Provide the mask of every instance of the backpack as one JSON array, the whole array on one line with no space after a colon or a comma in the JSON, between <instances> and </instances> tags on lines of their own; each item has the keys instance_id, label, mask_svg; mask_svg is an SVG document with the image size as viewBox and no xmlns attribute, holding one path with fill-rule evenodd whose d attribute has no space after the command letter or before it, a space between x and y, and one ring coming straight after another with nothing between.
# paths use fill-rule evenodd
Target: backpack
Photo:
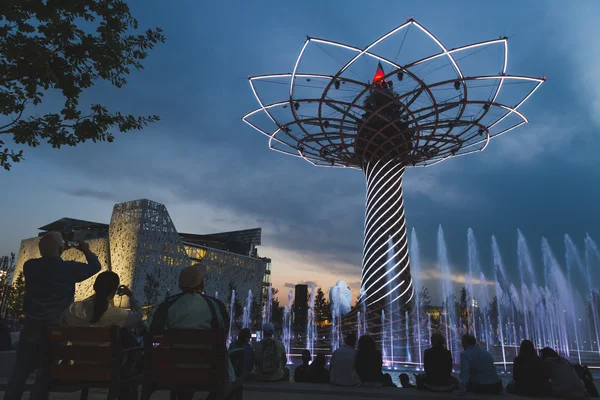
<instances>
[{"instance_id":1,"label":"backpack","mask_svg":"<svg viewBox=\"0 0 600 400\"><path fill-rule=\"evenodd\" d=\"M261 375L270 375L276 372L279 368L280 361L281 357L277 353L277 349L275 340L271 338L268 338L263 341L262 350L259 363L259 367Z\"/></svg>"}]
</instances>

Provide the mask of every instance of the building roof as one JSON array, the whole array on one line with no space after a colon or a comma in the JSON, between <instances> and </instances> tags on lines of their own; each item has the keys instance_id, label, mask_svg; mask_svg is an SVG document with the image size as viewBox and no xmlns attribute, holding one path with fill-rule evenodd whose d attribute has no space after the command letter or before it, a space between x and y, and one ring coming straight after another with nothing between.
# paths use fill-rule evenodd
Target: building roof
<instances>
[{"instance_id":1,"label":"building roof","mask_svg":"<svg viewBox=\"0 0 600 400\"><path fill-rule=\"evenodd\" d=\"M209 234L199 234L179 233L180 236L184 241L193 243L200 242L211 242L226 243L235 242L250 245L261 245L261 238L262 228L254 228L252 229L226 232Z\"/></svg>"},{"instance_id":2,"label":"building roof","mask_svg":"<svg viewBox=\"0 0 600 400\"><path fill-rule=\"evenodd\" d=\"M239 254L250 255L254 247L261 244L262 228L251 229L209 234L200 234L178 233L182 241L194 245L204 246L227 251ZM43 233L51 231L56 231L60 232L85 230L108 231L109 225L107 224L64 217L39 228Z\"/></svg>"},{"instance_id":3,"label":"building roof","mask_svg":"<svg viewBox=\"0 0 600 400\"><path fill-rule=\"evenodd\" d=\"M90 221L76 219L64 217L39 228L39 230L47 232L54 231L62 232L67 229L82 230L80 229L103 230L108 230L109 226L108 224L99 223Z\"/></svg>"}]
</instances>

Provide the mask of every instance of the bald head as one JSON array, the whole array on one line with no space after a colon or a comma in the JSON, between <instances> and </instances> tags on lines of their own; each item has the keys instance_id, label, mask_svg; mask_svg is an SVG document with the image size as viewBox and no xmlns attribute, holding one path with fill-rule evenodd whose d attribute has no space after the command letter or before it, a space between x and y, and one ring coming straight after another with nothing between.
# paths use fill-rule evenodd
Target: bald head
<instances>
[{"instance_id":1,"label":"bald head","mask_svg":"<svg viewBox=\"0 0 600 400\"><path fill-rule=\"evenodd\" d=\"M59 232L50 232L41 237L39 243L39 247L40 253L42 257L57 257L61 255L64 249L64 242L62 236Z\"/></svg>"}]
</instances>

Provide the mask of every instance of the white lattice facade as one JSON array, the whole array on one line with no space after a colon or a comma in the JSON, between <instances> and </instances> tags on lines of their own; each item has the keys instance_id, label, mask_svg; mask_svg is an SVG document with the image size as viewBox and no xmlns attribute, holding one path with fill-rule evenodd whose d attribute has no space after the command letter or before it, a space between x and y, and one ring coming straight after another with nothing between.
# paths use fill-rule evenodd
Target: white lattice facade
<instances>
[{"instance_id":1,"label":"white lattice facade","mask_svg":"<svg viewBox=\"0 0 600 400\"><path fill-rule=\"evenodd\" d=\"M239 293L246 293L250 289L255 293L261 293L266 264L263 259L250 257L197 245L183 244L165 206L149 200L137 200L115 205L106 237L87 240L92 251L98 256L104 270L111 269L120 276L122 284L129 286L142 304L153 304L163 299L166 294L178 292L178 277L181 269L191 264L200 263L206 267L207 273L205 278L206 292L212 295L217 292L224 296L232 288ZM26 260L40 256L38 248L39 237L22 240L20 248L15 277L21 272ZM77 285L76 300L84 299L93 293L94 277ZM63 253L63 259L68 260L85 261L84 255L76 249L70 249ZM129 306L123 302L122 306Z\"/></svg>"}]
</instances>

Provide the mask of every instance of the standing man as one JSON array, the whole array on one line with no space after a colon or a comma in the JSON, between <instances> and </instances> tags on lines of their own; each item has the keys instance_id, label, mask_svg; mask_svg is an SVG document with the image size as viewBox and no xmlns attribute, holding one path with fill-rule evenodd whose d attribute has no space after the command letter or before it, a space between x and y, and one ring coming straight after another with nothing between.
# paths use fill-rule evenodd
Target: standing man
<instances>
[{"instance_id":1,"label":"standing man","mask_svg":"<svg viewBox=\"0 0 600 400\"><path fill-rule=\"evenodd\" d=\"M75 284L89 278L101 270L101 265L96 255L91 252L89 246L86 242L79 242L77 248L86 256L87 264L73 261L65 261L60 257L65 249L65 245L61 234L57 232L51 232L44 235L39 242L40 258L27 260L23 267L23 273L25 280L25 295L23 309L25 316L24 328L21 332L17 352L17 360L4 396L4 400L20 400L24 391L26 381L30 374L39 367L45 340L47 326L58 322L62 314L74 300ZM31 400L48 399L48 393L39 388L40 376L38 372L35 386L30 396Z\"/></svg>"}]
</instances>

